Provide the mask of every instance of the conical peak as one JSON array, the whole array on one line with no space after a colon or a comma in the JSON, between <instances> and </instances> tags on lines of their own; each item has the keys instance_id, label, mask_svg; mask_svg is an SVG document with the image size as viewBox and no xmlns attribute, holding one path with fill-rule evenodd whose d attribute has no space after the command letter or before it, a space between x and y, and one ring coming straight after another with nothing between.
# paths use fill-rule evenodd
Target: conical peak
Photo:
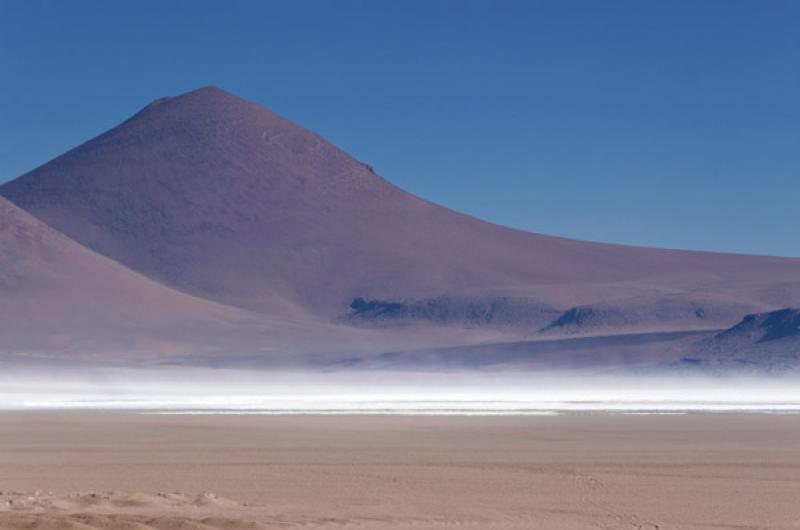
<instances>
[{"instance_id":1,"label":"conical peak","mask_svg":"<svg viewBox=\"0 0 800 530\"><path fill-rule=\"evenodd\" d=\"M34 187L59 189L62 203L67 195L113 194L116 200L124 202L121 190L136 190L137 200L144 200L145 190L159 193L159 201L165 200L164 183L181 194L204 192L229 194L231 201L238 200L241 189L250 189L249 194L262 204L272 200L253 193L251 188L269 186L271 198L279 189L288 196L294 194L304 201L313 196L328 200L333 193L344 196L378 190L389 193L387 183L350 156L314 133L282 117L259 104L250 102L217 87L209 86L171 97L157 99L123 123L4 187L5 195L12 196L17 191ZM80 174L71 172L71 167L84 167Z\"/></svg>"},{"instance_id":2,"label":"conical peak","mask_svg":"<svg viewBox=\"0 0 800 530\"><path fill-rule=\"evenodd\" d=\"M248 101L217 87L208 86L172 97L161 98L152 102L122 124L92 142L95 147L101 144L112 145L140 145L156 143L163 147L167 146L186 151L188 143L197 146L230 146L236 143L246 143L251 151L261 151L267 144L266 139L281 138L281 142L318 144L318 137L304 128L278 115L262 105Z\"/></svg>"},{"instance_id":3,"label":"conical peak","mask_svg":"<svg viewBox=\"0 0 800 530\"><path fill-rule=\"evenodd\" d=\"M174 102L191 102L209 104L248 104L250 103L236 95L215 86L205 86L167 99Z\"/></svg>"},{"instance_id":4,"label":"conical peak","mask_svg":"<svg viewBox=\"0 0 800 530\"><path fill-rule=\"evenodd\" d=\"M183 113L188 117L192 115L198 115L210 117L217 115L221 117L235 113L252 113L266 115L275 115L270 110L263 106L249 102L229 92L214 86L207 86L172 97L163 97L155 100L142 109L136 116L156 114L168 114Z\"/></svg>"},{"instance_id":5,"label":"conical peak","mask_svg":"<svg viewBox=\"0 0 800 530\"><path fill-rule=\"evenodd\" d=\"M195 95L205 97L230 97L237 98L239 97L223 89L213 85L208 85L190 91L183 94L184 96L191 95Z\"/></svg>"}]
</instances>

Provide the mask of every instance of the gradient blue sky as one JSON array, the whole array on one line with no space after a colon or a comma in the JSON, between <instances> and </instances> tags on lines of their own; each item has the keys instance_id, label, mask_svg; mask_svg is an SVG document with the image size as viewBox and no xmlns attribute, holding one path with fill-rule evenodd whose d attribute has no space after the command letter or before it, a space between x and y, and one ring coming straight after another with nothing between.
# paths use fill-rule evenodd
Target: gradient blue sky
<instances>
[{"instance_id":1,"label":"gradient blue sky","mask_svg":"<svg viewBox=\"0 0 800 530\"><path fill-rule=\"evenodd\" d=\"M669 247L800 256L800 1L670 1L377 1L70 1L0 0L0 181L13 178L122 121L151 100L206 85L216 85L263 104L326 137L402 187L431 200L495 222L529 230L584 239Z\"/></svg>"}]
</instances>

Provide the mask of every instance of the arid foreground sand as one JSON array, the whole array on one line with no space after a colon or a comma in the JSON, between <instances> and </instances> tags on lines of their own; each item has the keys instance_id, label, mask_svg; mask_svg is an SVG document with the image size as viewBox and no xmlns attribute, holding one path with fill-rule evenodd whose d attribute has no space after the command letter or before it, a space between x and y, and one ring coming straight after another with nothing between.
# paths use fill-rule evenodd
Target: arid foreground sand
<instances>
[{"instance_id":1,"label":"arid foreground sand","mask_svg":"<svg viewBox=\"0 0 800 530\"><path fill-rule=\"evenodd\" d=\"M389 528L396 529L454 528L489 529L651 528L669 529L800 528L800 416L731 414L667 416L576 415L545 417L253 416L162 416L127 413L47 413L0 413L0 528L77 529Z\"/></svg>"}]
</instances>

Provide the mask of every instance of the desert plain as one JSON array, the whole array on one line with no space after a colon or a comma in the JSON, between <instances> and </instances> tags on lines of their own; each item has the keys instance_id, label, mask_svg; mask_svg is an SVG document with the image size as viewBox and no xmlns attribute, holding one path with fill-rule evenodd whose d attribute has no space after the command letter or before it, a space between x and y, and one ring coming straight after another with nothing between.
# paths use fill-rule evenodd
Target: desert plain
<instances>
[{"instance_id":1,"label":"desert plain","mask_svg":"<svg viewBox=\"0 0 800 530\"><path fill-rule=\"evenodd\" d=\"M454 529L789 529L800 528L800 414L693 413L652 415L579 413L531 416L302 415L180 415L127 412L0 412L0 529L269 529L273 528Z\"/></svg>"}]
</instances>

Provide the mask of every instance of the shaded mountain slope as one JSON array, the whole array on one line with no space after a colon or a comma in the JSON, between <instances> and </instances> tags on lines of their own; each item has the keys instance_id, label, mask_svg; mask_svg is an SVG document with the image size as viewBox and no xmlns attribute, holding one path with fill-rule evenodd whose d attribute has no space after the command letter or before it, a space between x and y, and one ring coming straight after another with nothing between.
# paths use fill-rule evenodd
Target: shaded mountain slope
<instances>
[{"instance_id":1,"label":"shaded mountain slope","mask_svg":"<svg viewBox=\"0 0 800 530\"><path fill-rule=\"evenodd\" d=\"M155 280L189 294L266 315L330 322L347 320L355 299L392 303L396 300L459 300L468 321L472 306L516 296L508 315L521 315L519 324L534 332L558 317L540 308L560 312L583 306L612 307L632 329L640 325L635 317L668 296L680 310L667 321L647 321L648 329L716 328L733 323L744 312L761 311L800 302L800 260L779 258L651 249L576 241L507 229L436 205L402 191L359 162L315 134L257 105L211 87L154 102L124 123L0 188L0 194L83 245ZM411 310L403 314L402 322L417 321L438 325L441 312Z\"/></svg>"},{"instance_id":2,"label":"shaded mountain slope","mask_svg":"<svg viewBox=\"0 0 800 530\"><path fill-rule=\"evenodd\" d=\"M634 369L659 367L676 361L702 337L707 336L706 331L622 334L549 340L517 341L387 352L379 355L334 361L323 366L343 366L351 369L412 370L424 369L429 370L542 370L565 369Z\"/></svg>"}]
</instances>

